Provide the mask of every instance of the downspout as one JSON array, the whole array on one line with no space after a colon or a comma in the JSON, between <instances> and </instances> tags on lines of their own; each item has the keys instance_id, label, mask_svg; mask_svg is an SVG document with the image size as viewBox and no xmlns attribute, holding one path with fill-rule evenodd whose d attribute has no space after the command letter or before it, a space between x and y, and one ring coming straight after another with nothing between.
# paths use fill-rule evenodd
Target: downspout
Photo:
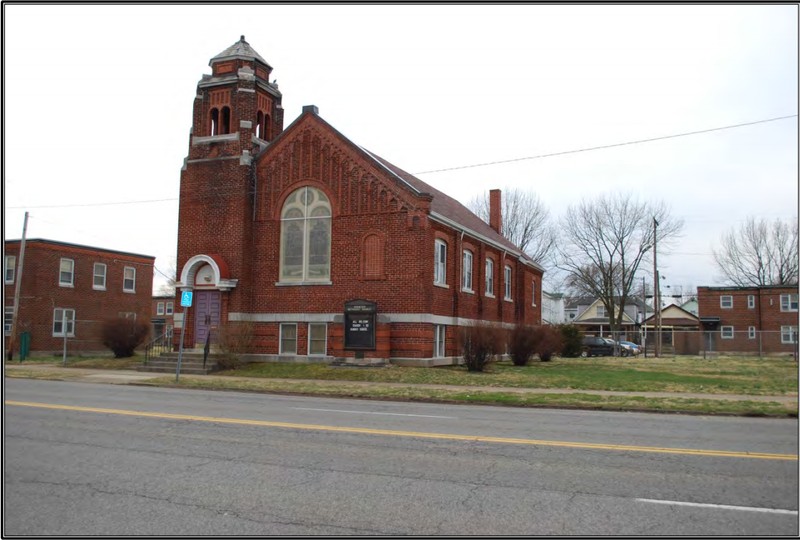
<instances>
[{"instance_id":1,"label":"downspout","mask_svg":"<svg viewBox=\"0 0 800 540\"><path fill-rule=\"evenodd\" d=\"M504 323L504 309L506 280L505 271L505 261L507 254L507 250L503 250L503 254L501 260L500 267L498 270L502 272L503 280L503 287L502 291L497 292L502 295L502 299L498 302L499 310L499 317L500 323Z\"/></svg>"},{"instance_id":2,"label":"downspout","mask_svg":"<svg viewBox=\"0 0 800 540\"><path fill-rule=\"evenodd\" d=\"M458 318L458 311L459 305L458 296L463 284L463 274L464 270L463 265L463 237L465 233L462 229L458 242L458 249L455 255L456 261L456 266L459 271L456 274L455 278L458 282L454 283L453 292L453 298L452 307L453 313L456 319Z\"/></svg>"}]
</instances>

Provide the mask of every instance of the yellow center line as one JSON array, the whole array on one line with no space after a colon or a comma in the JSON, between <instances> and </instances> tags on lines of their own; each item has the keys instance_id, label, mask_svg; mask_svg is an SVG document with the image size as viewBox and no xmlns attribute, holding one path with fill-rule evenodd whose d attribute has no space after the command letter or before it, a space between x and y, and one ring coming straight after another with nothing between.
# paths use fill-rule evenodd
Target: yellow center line
<instances>
[{"instance_id":1,"label":"yellow center line","mask_svg":"<svg viewBox=\"0 0 800 540\"><path fill-rule=\"evenodd\" d=\"M215 423L270 427L378 435L464 441L474 441L507 444L518 444L586 449L608 450L722 457L749 458L773 460L797 461L799 456L792 454L777 454L767 453L671 448L607 444L586 443L486 436L420 432L307 424L201 416L155 412L85 407L6 400L5 405L109 414Z\"/></svg>"}]
</instances>

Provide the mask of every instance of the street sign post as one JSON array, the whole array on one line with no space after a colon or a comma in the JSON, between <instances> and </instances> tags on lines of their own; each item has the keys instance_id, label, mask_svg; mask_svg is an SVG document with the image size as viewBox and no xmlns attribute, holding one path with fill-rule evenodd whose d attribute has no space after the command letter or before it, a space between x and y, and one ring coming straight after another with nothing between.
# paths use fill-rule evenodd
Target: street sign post
<instances>
[{"instance_id":1,"label":"street sign post","mask_svg":"<svg viewBox=\"0 0 800 540\"><path fill-rule=\"evenodd\" d=\"M188 309L192 306L193 295L192 291L182 291L181 296L181 305L183 308L183 316L179 349L179 355L176 370L176 382L178 382L182 359L185 330L187 322L187 317Z\"/></svg>"}]
</instances>

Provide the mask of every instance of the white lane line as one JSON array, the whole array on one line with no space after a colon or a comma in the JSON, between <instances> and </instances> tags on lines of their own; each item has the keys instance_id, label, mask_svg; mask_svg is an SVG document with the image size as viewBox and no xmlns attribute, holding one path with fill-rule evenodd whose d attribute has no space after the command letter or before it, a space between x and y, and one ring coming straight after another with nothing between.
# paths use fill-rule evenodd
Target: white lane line
<instances>
[{"instance_id":1,"label":"white lane line","mask_svg":"<svg viewBox=\"0 0 800 540\"><path fill-rule=\"evenodd\" d=\"M300 410L346 413L357 414L363 414L386 415L397 416L420 417L429 418L452 419L457 417L442 416L428 415L407 414L395 413L373 412L366 411L344 410L323 409L315 408L307 408L293 407L293 409Z\"/></svg>"},{"instance_id":2,"label":"white lane line","mask_svg":"<svg viewBox=\"0 0 800 540\"><path fill-rule=\"evenodd\" d=\"M783 509L777 509L754 507L749 507L700 503L696 503L676 501L645 499L638 498L637 501L649 503L673 505L711 508L729 510L746 511L770 513L794 515L798 515L798 511L787 510Z\"/></svg>"}]
</instances>

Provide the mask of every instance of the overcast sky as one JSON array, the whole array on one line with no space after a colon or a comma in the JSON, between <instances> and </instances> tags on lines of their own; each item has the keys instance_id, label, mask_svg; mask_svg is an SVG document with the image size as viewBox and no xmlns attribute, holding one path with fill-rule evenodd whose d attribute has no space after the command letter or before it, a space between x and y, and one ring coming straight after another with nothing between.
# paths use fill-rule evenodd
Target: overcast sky
<instances>
[{"instance_id":1,"label":"overcast sky","mask_svg":"<svg viewBox=\"0 0 800 540\"><path fill-rule=\"evenodd\" d=\"M27 238L44 238L156 256L156 269L168 274L175 266L180 169L187 154L195 89L211 58L244 37L271 66L283 96L286 127L301 113L302 105L317 104L321 117L353 141L465 203L491 188L517 187L536 192L556 219L583 199L614 192L629 193L643 201L664 201L685 224L683 237L670 255L658 253L663 283L682 289L722 284L711 255L722 234L751 217L798 219L798 5L517 5L513 6L201 5L3 5L4 161L4 238L20 239L25 211L30 213ZM597 150L575 151L752 123L745 126ZM157 271L156 287L164 282Z\"/></svg>"}]
</instances>

